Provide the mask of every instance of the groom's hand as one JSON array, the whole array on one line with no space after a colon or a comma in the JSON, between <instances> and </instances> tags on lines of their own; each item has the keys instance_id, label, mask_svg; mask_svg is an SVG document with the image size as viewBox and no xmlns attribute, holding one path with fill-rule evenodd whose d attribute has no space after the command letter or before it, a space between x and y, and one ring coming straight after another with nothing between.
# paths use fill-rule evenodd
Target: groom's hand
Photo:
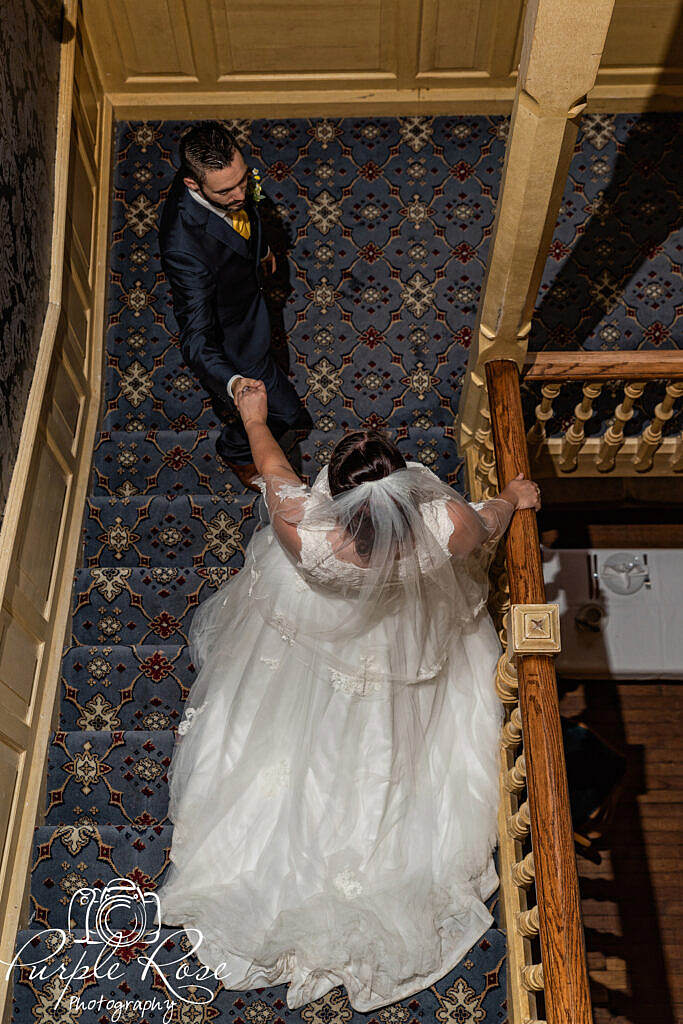
<instances>
[{"instance_id":1,"label":"groom's hand","mask_svg":"<svg viewBox=\"0 0 683 1024\"><path fill-rule=\"evenodd\" d=\"M235 383L233 390L234 402L246 428L249 423L266 423L268 411L266 388L262 380L241 377Z\"/></svg>"}]
</instances>

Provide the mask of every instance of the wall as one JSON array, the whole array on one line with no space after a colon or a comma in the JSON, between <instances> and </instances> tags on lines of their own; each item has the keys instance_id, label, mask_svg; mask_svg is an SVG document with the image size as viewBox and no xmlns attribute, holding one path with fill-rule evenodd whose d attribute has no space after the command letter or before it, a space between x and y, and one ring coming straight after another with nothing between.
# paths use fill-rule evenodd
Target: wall
<instances>
[{"instance_id":1,"label":"wall","mask_svg":"<svg viewBox=\"0 0 683 1024\"><path fill-rule=\"evenodd\" d=\"M0 220L0 515L4 509L15 458L48 301L54 189L54 170L60 45L54 21L32 0L3 0L0 11Z\"/></svg>"},{"instance_id":2,"label":"wall","mask_svg":"<svg viewBox=\"0 0 683 1024\"><path fill-rule=\"evenodd\" d=\"M102 93L87 36L79 21L78 0L66 0L65 29L60 54L51 253L44 272L49 274L48 300L35 362L26 372L33 375L0 533L0 888L0 961L10 962L18 923L27 920L26 884L57 687L71 601L71 588L79 550L81 524L101 400L102 352L112 125L112 108ZM12 37L9 76L16 81L14 65L22 62L18 50L31 54L31 43ZM19 96L16 123L30 123L30 106ZM27 230L19 199L10 213L20 232ZM0 972L0 1019L11 975ZM28 256L22 250L19 265L28 278ZM34 0L49 13L54 0Z\"/></svg>"},{"instance_id":3,"label":"wall","mask_svg":"<svg viewBox=\"0 0 683 1024\"><path fill-rule=\"evenodd\" d=\"M147 0L120 0L115 4L84 0L84 14L104 87L119 117L191 117L199 114L225 116L313 116L324 114L494 113L511 111L521 47L524 0L332 0ZM600 71L590 98L589 110L639 110L656 100L659 110L681 105L683 78L676 46L679 0L616 0Z\"/></svg>"}]
</instances>

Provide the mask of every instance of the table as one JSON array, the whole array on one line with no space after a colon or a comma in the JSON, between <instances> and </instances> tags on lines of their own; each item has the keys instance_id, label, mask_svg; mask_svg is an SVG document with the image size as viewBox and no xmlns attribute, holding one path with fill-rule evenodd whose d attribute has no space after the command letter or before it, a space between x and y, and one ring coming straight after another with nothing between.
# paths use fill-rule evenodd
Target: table
<instances>
[{"instance_id":1,"label":"table","mask_svg":"<svg viewBox=\"0 0 683 1024\"><path fill-rule=\"evenodd\" d=\"M561 628L562 651L556 658L557 673L570 678L683 679L683 549L604 548L598 549L565 549L541 548L547 601L559 604ZM604 583L604 563L611 554L627 552L639 555L649 570L649 583L633 594L620 595L612 592ZM576 620L586 619L587 605L601 618L596 630ZM597 594L593 573L597 568Z\"/></svg>"}]
</instances>

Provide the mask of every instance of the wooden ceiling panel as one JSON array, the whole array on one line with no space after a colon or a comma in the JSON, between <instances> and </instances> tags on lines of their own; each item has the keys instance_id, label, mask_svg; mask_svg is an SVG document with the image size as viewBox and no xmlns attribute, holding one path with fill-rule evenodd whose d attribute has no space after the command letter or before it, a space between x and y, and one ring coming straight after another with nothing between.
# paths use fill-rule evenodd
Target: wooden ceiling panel
<instances>
[{"instance_id":1,"label":"wooden ceiling panel","mask_svg":"<svg viewBox=\"0 0 683 1024\"><path fill-rule=\"evenodd\" d=\"M524 0L331 0L137 0L82 0L84 20L104 87L119 116L210 116L224 111L226 101L246 115L277 116L292 112L312 116L327 113L507 112L511 109L522 34ZM674 50L679 0L617 0L597 84L589 99L589 109L636 110L645 108L678 109L683 103L681 56Z\"/></svg>"},{"instance_id":2,"label":"wooden ceiling panel","mask_svg":"<svg viewBox=\"0 0 683 1024\"><path fill-rule=\"evenodd\" d=\"M681 66L681 6L678 0L616 0L601 64L602 69L645 68Z\"/></svg>"},{"instance_id":3,"label":"wooden ceiling panel","mask_svg":"<svg viewBox=\"0 0 683 1024\"><path fill-rule=\"evenodd\" d=\"M382 44L387 31L393 36L393 0L326 0L324 17L320 16L320 0L292 0L286 5L270 0L213 0L211 7L216 36L219 78L224 80L236 75L245 74L259 78L270 75L333 75L337 73L381 72L386 69L387 58L391 60L391 47Z\"/></svg>"}]
</instances>

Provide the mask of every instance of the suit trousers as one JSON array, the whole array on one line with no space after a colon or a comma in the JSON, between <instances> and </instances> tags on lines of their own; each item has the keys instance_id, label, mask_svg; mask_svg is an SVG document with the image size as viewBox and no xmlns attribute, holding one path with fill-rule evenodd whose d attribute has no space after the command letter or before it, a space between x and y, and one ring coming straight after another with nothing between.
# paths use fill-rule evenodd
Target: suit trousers
<instances>
[{"instance_id":1,"label":"suit trousers","mask_svg":"<svg viewBox=\"0 0 683 1024\"><path fill-rule=\"evenodd\" d=\"M256 366L235 372L242 372L244 376L262 380L266 387L268 402L268 425L275 438L279 439L287 430L295 428L308 429L312 424L310 416L304 408L294 387L270 353ZM224 424L216 443L216 450L223 460L237 464L249 464L252 460L248 438L240 417L226 391L222 394L209 390L214 411Z\"/></svg>"}]
</instances>

